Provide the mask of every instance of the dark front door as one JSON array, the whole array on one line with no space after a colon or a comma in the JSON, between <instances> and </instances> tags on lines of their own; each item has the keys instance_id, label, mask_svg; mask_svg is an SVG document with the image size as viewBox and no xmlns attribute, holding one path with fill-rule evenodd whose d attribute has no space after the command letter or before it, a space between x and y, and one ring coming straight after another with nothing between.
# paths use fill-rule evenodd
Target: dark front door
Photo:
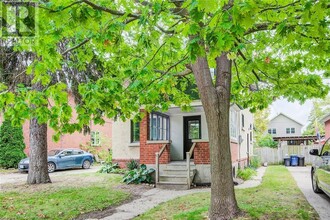
<instances>
[{"instance_id":1,"label":"dark front door","mask_svg":"<svg viewBox=\"0 0 330 220\"><path fill-rule=\"evenodd\" d=\"M192 140L195 139L201 139L201 116L190 116L188 117L184 117L184 149L183 156L184 154L184 159L186 159L186 151L187 153L190 149L192 145Z\"/></svg>"}]
</instances>

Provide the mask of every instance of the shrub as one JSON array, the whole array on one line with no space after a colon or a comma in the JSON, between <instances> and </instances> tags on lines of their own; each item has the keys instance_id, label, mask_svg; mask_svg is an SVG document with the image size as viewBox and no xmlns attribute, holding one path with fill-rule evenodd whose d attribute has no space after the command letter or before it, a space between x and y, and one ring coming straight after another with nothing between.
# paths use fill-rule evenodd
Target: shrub
<instances>
[{"instance_id":1,"label":"shrub","mask_svg":"<svg viewBox=\"0 0 330 220\"><path fill-rule=\"evenodd\" d=\"M278 144L278 142L274 141L271 135L269 134L267 134L261 137L260 138L258 142L258 146L261 147L266 147L277 148Z\"/></svg>"},{"instance_id":2,"label":"shrub","mask_svg":"<svg viewBox=\"0 0 330 220\"><path fill-rule=\"evenodd\" d=\"M260 167L261 165L261 161L259 157L257 156L253 156L251 159L250 163L250 167L256 169Z\"/></svg>"},{"instance_id":3,"label":"shrub","mask_svg":"<svg viewBox=\"0 0 330 220\"><path fill-rule=\"evenodd\" d=\"M128 170L132 170L137 169L139 168L139 164L138 161L134 160L130 160L130 161L126 163L126 166Z\"/></svg>"},{"instance_id":4,"label":"shrub","mask_svg":"<svg viewBox=\"0 0 330 220\"><path fill-rule=\"evenodd\" d=\"M5 169L12 168L17 168L17 166L20 160L26 157L25 153L24 152L25 147L23 134L22 127L16 127L12 126L10 121L6 120L2 123L2 124L0 128L0 167L7 168Z\"/></svg>"},{"instance_id":5,"label":"shrub","mask_svg":"<svg viewBox=\"0 0 330 220\"><path fill-rule=\"evenodd\" d=\"M145 164L142 164L139 169L135 169L133 170L127 171L123 178L123 182L127 183L128 184L132 183L136 184L145 183L151 183L152 180L151 175L155 170L151 168L149 169L148 170Z\"/></svg>"},{"instance_id":6,"label":"shrub","mask_svg":"<svg viewBox=\"0 0 330 220\"><path fill-rule=\"evenodd\" d=\"M243 169L239 169L238 172L237 176L240 178L244 180L248 180L252 178L253 175L254 177L257 173L256 170L255 170L251 168L247 168Z\"/></svg>"},{"instance_id":7,"label":"shrub","mask_svg":"<svg viewBox=\"0 0 330 220\"><path fill-rule=\"evenodd\" d=\"M118 163L113 164L111 163L108 163L104 164L98 172L101 173L108 173L123 174L125 173L125 170L121 169L120 168L118 164Z\"/></svg>"}]
</instances>

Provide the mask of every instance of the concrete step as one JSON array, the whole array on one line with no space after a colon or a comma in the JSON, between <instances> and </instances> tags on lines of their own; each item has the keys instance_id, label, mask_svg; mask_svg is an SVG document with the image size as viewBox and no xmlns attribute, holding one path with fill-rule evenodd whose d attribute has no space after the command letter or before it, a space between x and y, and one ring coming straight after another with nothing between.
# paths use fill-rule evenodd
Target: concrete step
<instances>
[{"instance_id":1,"label":"concrete step","mask_svg":"<svg viewBox=\"0 0 330 220\"><path fill-rule=\"evenodd\" d=\"M185 164L178 164L180 163L175 164L169 163L171 164L167 164L165 168L166 169L170 169L170 170L174 169L179 170L187 170L187 165ZM194 164L190 164L190 169L195 169L196 167L196 165Z\"/></svg>"},{"instance_id":2,"label":"concrete step","mask_svg":"<svg viewBox=\"0 0 330 220\"><path fill-rule=\"evenodd\" d=\"M161 173L161 174L168 175L187 175L187 169L182 170L172 169L164 169ZM193 170L190 170L190 175L192 175L195 169L191 169Z\"/></svg>"},{"instance_id":3,"label":"concrete step","mask_svg":"<svg viewBox=\"0 0 330 220\"><path fill-rule=\"evenodd\" d=\"M185 175L160 175L159 178L160 182L178 182L187 183L187 176Z\"/></svg>"},{"instance_id":4,"label":"concrete step","mask_svg":"<svg viewBox=\"0 0 330 220\"><path fill-rule=\"evenodd\" d=\"M160 182L158 183L157 184L157 188L165 189L178 190L188 190L190 188L187 183L177 182Z\"/></svg>"}]
</instances>

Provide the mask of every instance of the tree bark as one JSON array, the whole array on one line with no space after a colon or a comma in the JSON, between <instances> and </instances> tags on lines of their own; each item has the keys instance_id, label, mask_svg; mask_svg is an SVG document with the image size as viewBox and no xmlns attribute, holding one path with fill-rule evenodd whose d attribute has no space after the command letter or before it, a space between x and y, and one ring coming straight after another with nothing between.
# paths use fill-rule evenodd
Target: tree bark
<instances>
[{"instance_id":1,"label":"tree bark","mask_svg":"<svg viewBox=\"0 0 330 220\"><path fill-rule=\"evenodd\" d=\"M47 152L47 124L39 124L37 118L32 118L30 121L30 150L29 165L29 169L27 181L28 184L33 184L52 183L48 173ZM43 87L38 83L37 85L33 85L32 88L40 91Z\"/></svg>"},{"instance_id":2,"label":"tree bark","mask_svg":"<svg viewBox=\"0 0 330 220\"><path fill-rule=\"evenodd\" d=\"M232 166L230 145L229 122L230 100L231 78L231 61L227 59L227 54L224 53L216 59L217 68L216 73L216 80L214 85L211 77L208 63L206 57L199 57L192 66L196 81L199 90L205 113L208 127L210 153L211 167L211 203L209 213L209 217L211 220L216 219L231 219L239 214L239 210L235 196L232 174Z\"/></svg>"}]
</instances>

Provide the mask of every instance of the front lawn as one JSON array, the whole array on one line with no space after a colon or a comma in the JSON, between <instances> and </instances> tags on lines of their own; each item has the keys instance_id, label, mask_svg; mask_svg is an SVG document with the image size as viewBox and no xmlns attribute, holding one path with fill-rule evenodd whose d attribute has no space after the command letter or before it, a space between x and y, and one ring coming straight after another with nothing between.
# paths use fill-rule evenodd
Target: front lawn
<instances>
[{"instance_id":1,"label":"front lawn","mask_svg":"<svg viewBox=\"0 0 330 220\"><path fill-rule=\"evenodd\" d=\"M17 185L13 186L7 185L3 185L3 191L0 195L0 219L71 219L85 213L97 210L101 210L110 206L119 204L130 197L129 193L119 189L117 187L121 181L122 177L118 175L102 174L92 173L94 174L75 175L71 175L52 178L53 184L31 185Z\"/></svg>"},{"instance_id":2,"label":"front lawn","mask_svg":"<svg viewBox=\"0 0 330 220\"><path fill-rule=\"evenodd\" d=\"M236 197L240 208L245 212L245 216L237 219L318 219L318 215L314 209L308 203L289 172L284 166L271 166L267 168L262 184L257 187L246 189L235 189ZM187 219L192 220L207 219L207 212L209 207L210 197L210 193L197 193L194 194L178 198L158 206L136 219Z\"/></svg>"}]
</instances>

